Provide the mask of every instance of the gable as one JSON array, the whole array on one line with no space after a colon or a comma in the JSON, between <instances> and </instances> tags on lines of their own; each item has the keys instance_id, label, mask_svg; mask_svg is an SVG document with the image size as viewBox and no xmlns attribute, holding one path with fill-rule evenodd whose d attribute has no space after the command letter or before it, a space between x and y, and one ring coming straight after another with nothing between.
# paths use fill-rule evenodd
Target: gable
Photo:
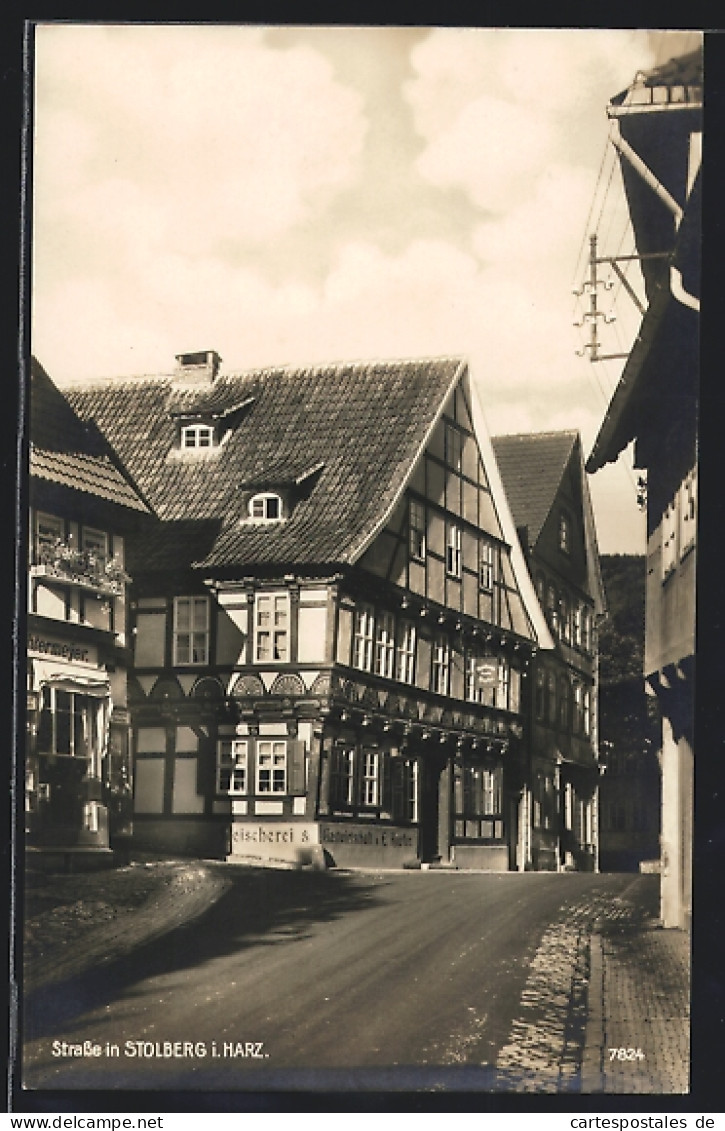
<instances>
[{"instance_id":1,"label":"gable","mask_svg":"<svg viewBox=\"0 0 725 1131\"><path fill-rule=\"evenodd\" d=\"M442 410L400 490L398 498L386 522L357 560L360 567L424 600L530 638L547 639L527 571L490 448L475 407L468 372L462 374L442 405Z\"/></svg>"}]
</instances>

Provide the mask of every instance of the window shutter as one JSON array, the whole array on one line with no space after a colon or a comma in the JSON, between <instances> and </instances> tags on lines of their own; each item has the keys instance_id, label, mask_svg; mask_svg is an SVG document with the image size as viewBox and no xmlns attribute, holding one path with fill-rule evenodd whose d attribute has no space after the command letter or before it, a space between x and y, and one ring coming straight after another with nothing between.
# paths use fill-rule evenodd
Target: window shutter
<instances>
[{"instance_id":1,"label":"window shutter","mask_svg":"<svg viewBox=\"0 0 725 1131\"><path fill-rule=\"evenodd\" d=\"M305 769L305 743L300 740L288 741L289 793L294 796L304 796L306 792Z\"/></svg>"}]
</instances>

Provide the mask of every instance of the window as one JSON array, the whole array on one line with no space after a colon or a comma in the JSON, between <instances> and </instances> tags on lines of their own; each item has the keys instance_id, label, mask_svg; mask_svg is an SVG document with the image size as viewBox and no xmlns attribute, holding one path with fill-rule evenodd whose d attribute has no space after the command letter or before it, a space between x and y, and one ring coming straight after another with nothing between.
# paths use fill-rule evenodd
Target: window
<instances>
[{"instance_id":1,"label":"window","mask_svg":"<svg viewBox=\"0 0 725 1131\"><path fill-rule=\"evenodd\" d=\"M545 687L546 681L544 672L540 667L536 673L535 700L535 711L537 719L543 720L545 716Z\"/></svg>"},{"instance_id":2,"label":"window","mask_svg":"<svg viewBox=\"0 0 725 1131\"><path fill-rule=\"evenodd\" d=\"M456 840L475 839L501 839L504 835L503 810L503 772L501 766L487 766L466 759L454 766L455 833Z\"/></svg>"},{"instance_id":3,"label":"window","mask_svg":"<svg viewBox=\"0 0 725 1131\"><path fill-rule=\"evenodd\" d=\"M249 515L251 519L258 521L276 521L282 517L282 501L279 495L272 493L260 493L252 497L249 502Z\"/></svg>"},{"instance_id":4,"label":"window","mask_svg":"<svg viewBox=\"0 0 725 1131\"><path fill-rule=\"evenodd\" d=\"M285 794L287 790L287 742L283 740L260 740L257 744L257 794Z\"/></svg>"},{"instance_id":5,"label":"window","mask_svg":"<svg viewBox=\"0 0 725 1131\"><path fill-rule=\"evenodd\" d=\"M411 685L415 677L416 634L415 624L408 621L401 621L398 626L397 660L396 673L396 678L400 681Z\"/></svg>"},{"instance_id":6,"label":"window","mask_svg":"<svg viewBox=\"0 0 725 1131\"><path fill-rule=\"evenodd\" d=\"M584 734L589 737L591 733L591 693L590 689L586 688L583 691L582 717Z\"/></svg>"},{"instance_id":7,"label":"window","mask_svg":"<svg viewBox=\"0 0 725 1131\"><path fill-rule=\"evenodd\" d=\"M574 706L573 711L573 729L574 733L581 733L584 721L583 716L583 690L581 684L577 682L574 684L573 695Z\"/></svg>"},{"instance_id":8,"label":"window","mask_svg":"<svg viewBox=\"0 0 725 1131\"><path fill-rule=\"evenodd\" d=\"M461 578L461 528L455 524L451 523L447 526L446 569L448 574L453 577L457 578Z\"/></svg>"},{"instance_id":9,"label":"window","mask_svg":"<svg viewBox=\"0 0 725 1131\"><path fill-rule=\"evenodd\" d=\"M39 752L90 760L92 776L99 776L101 735L99 715L99 705L104 701L99 698L45 684L42 688L40 714L37 739Z\"/></svg>"},{"instance_id":10,"label":"window","mask_svg":"<svg viewBox=\"0 0 725 1131\"><path fill-rule=\"evenodd\" d=\"M372 671L374 613L372 607L365 605L361 605L355 609L353 635L353 653L352 662L353 666L361 670Z\"/></svg>"},{"instance_id":11,"label":"window","mask_svg":"<svg viewBox=\"0 0 725 1131\"><path fill-rule=\"evenodd\" d=\"M432 671L432 690L438 694L447 695L449 690L450 664L450 650L448 641L445 636L440 635L435 638L433 650Z\"/></svg>"},{"instance_id":12,"label":"window","mask_svg":"<svg viewBox=\"0 0 725 1131\"><path fill-rule=\"evenodd\" d=\"M393 678L395 657L395 628L393 615L388 613L379 613L377 619L375 637L375 673L385 678Z\"/></svg>"},{"instance_id":13,"label":"window","mask_svg":"<svg viewBox=\"0 0 725 1131\"><path fill-rule=\"evenodd\" d=\"M460 472L462 464L462 435L452 424L446 424L445 429L445 461L449 467L453 468L455 471Z\"/></svg>"},{"instance_id":14,"label":"window","mask_svg":"<svg viewBox=\"0 0 725 1131\"><path fill-rule=\"evenodd\" d=\"M173 626L173 663L178 666L203 665L209 663L209 598L201 596L174 597Z\"/></svg>"},{"instance_id":15,"label":"window","mask_svg":"<svg viewBox=\"0 0 725 1131\"><path fill-rule=\"evenodd\" d=\"M556 677L553 672L549 672L547 676L548 720L551 724L556 724L557 720L557 698Z\"/></svg>"},{"instance_id":16,"label":"window","mask_svg":"<svg viewBox=\"0 0 725 1131\"><path fill-rule=\"evenodd\" d=\"M570 611L568 599L566 594L562 594L560 598L559 608L560 620L560 632L562 640L566 643L570 643L571 632Z\"/></svg>"},{"instance_id":17,"label":"window","mask_svg":"<svg viewBox=\"0 0 725 1131\"><path fill-rule=\"evenodd\" d=\"M192 449L211 448L214 444L214 431L212 426L204 424L195 424L193 425L186 425L181 428L181 447L184 449Z\"/></svg>"},{"instance_id":18,"label":"window","mask_svg":"<svg viewBox=\"0 0 725 1131\"><path fill-rule=\"evenodd\" d=\"M255 632L254 651L255 663L287 662L289 658L289 593L257 593L255 601L254 628Z\"/></svg>"},{"instance_id":19,"label":"window","mask_svg":"<svg viewBox=\"0 0 725 1131\"><path fill-rule=\"evenodd\" d=\"M355 750L349 747L337 747L332 750L330 760L330 804L333 809L352 809L355 803L354 780Z\"/></svg>"},{"instance_id":20,"label":"window","mask_svg":"<svg viewBox=\"0 0 725 1131\"><path fill-rule=\"evenodd\" d=\"M558 603L556 590L552 583L547 587L547 613L550 626L555 635L558 635Z\"/></svg>"},{"instance_id":21,"label":"window","mask_svg":"<svg viewBox=\"0 0 725 1131\"><path fill-rule=\"evenodd\" d=\"M521 675L518 669L511 667L510 672L509 705L510 711L518 713L521 708L520 702L521 698Z\"/></svg>"},{"instance_id":22,"label":"window","mask_svg":"<svg viewBox=\"0 0 725 1131\"><path fill-rule=\"evenodd\" d=\"M574 647L579 648L582 646L582 607L578 602L574 607L573 611L572 626L572 643Z\"/></svg>"},{"instance_id":23,"label":"window","mask_svg":"<svg viewBox=\"0 0 725 1131\"><path fill-rule=\"evenodd\" d=\"M510 669L508 661L503 658L499 658L497 669L497 682L495 696L495 706L504 709L508 709L509 703L509 689Z\"/></svg>"},{"instance_id":24,"label":"window","mask_svg":"<svg viewBox=\"0 0 725 1131\"><path fill-rule=\"evenodd\" d=\"M409 505L409 552L411 558L420 561L425 561L426 555L426 510L423 504L411 499Z\"/></svg>"},{"instance_id":25,"label":"window","mask_svg":"<svg viewBox=\"0 0 725 1131\"><path fill-rule=\"evenodd\" d=\"M559 705L559 728L565 731L569 729L570 723L570 686L569 681L566 676L562 676L560 680Z\"/></svg>"},{"instance_id":26,"label":"window","mask_svg":"<svg viewBox=\"0 0 725 1131\"><path fill-rule=\"evenodd\" d=\"M377 751L363 750L362 789L361 803L363 807L376 807L379 802L379 755Z\"/></svg>"},{"instance_id":27,"label":"window","mask_svg":"<svg viewBox=\"0 0 725 1131\"><path fill-rule=\"evenodd\" d=\"M43 563L51 559L56 542L64 540L64 521L58 517L38 512L36 520L36 549L38 562Z\"/></svg>"},{"instance_id":28,"label":"window","mask_svg":"<svg viewBox=\"0 0 725 1131\"><path fill-rule=\"evenodd\" d=\"M101 561L105 561L108 554L108 537L105 532L87 527L83 527L81 535L81 549L98 557Z\"/></svg>"},{"instance_id":29,"label":"window","mask_svg":"<svg viewBox=\"0 0 725 1131\"><path fill-rule=\"evenodd\" d=\"M247 793L248 758L248 746L246 740L224 739L218 743L217 774L216 792L221 794L240 795Z\"/></svg>"},{"instance_id":30,"label":"window","mask_svg":"<svg viewBox=\"0 0 725 1131\"><path fill-rule=\"evenodd\" d=\"M487 540L482 540L479 545L479 588L488 592L493 591L494 581L494 544Z\"/></svg>"},{"instance_id":31,"label":"window","mask_svg":"<svg viewBox=\"0 0 725 1131\"><path fill-rule=\"evenodd\" d=\"M590 652L592 648L591 615L589 610L585 607L582 611L582 647L585 652Z\"/></svg>"},{"instance_id":32,"label":"window","mask_svg":"<svg viewBox=\"0 0 725 1131\"><path fill-rule=\"evenodd\" d=\"M559 523L559 547L562 552L568 554L571 552L571 524L569 516L566 512L561 512Z\"/></svg>"}]
</instances>

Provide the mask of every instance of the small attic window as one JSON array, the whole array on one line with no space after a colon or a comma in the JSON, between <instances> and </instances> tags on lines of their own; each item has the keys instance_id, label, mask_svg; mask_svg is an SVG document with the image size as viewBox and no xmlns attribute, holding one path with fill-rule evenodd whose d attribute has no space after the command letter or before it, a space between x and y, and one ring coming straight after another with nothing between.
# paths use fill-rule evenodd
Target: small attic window
<instances>
[{"instance_id":1,"label":"small attic window","mask_svg":"<svg viewBox=\"0 0 725 1131\"><path fill-rule=\"evenodd\" d=\"M209 448L214 446L214 430L212 426L205 424L194 424L192 425L186 425L181 428L180 444L182 449L187 449Z\"/></svg>"},{"instance_id":2,"label":"small attic window","mask_svg":"<svg viewBox=\"0 0 725 1131\"><path fill-rule=\"evenodd\" d=\"M251 519L258 521L274 521L282 518L282 500L280 496L274 493L265 492L254 495L249 502L249 515Z\"/></svg>"}]
</instances>

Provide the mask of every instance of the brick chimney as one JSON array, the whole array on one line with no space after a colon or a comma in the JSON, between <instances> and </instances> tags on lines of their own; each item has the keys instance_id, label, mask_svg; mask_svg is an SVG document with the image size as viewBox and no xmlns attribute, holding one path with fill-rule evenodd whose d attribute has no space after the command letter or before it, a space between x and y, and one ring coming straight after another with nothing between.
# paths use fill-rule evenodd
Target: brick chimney
<instances>
[{"instance_id":1,"label":"brick chimney","mask_svg":"<svg viewBox=\"0 0 725 1131\"><path fill-rule=\"evenodd\" d=\"M190 353L176 354L176 368L174 378L176 382L192 385L203 384L212 384L217 374L222 360L215 350L207 350Z\"/></svg>"}]
</instances>

